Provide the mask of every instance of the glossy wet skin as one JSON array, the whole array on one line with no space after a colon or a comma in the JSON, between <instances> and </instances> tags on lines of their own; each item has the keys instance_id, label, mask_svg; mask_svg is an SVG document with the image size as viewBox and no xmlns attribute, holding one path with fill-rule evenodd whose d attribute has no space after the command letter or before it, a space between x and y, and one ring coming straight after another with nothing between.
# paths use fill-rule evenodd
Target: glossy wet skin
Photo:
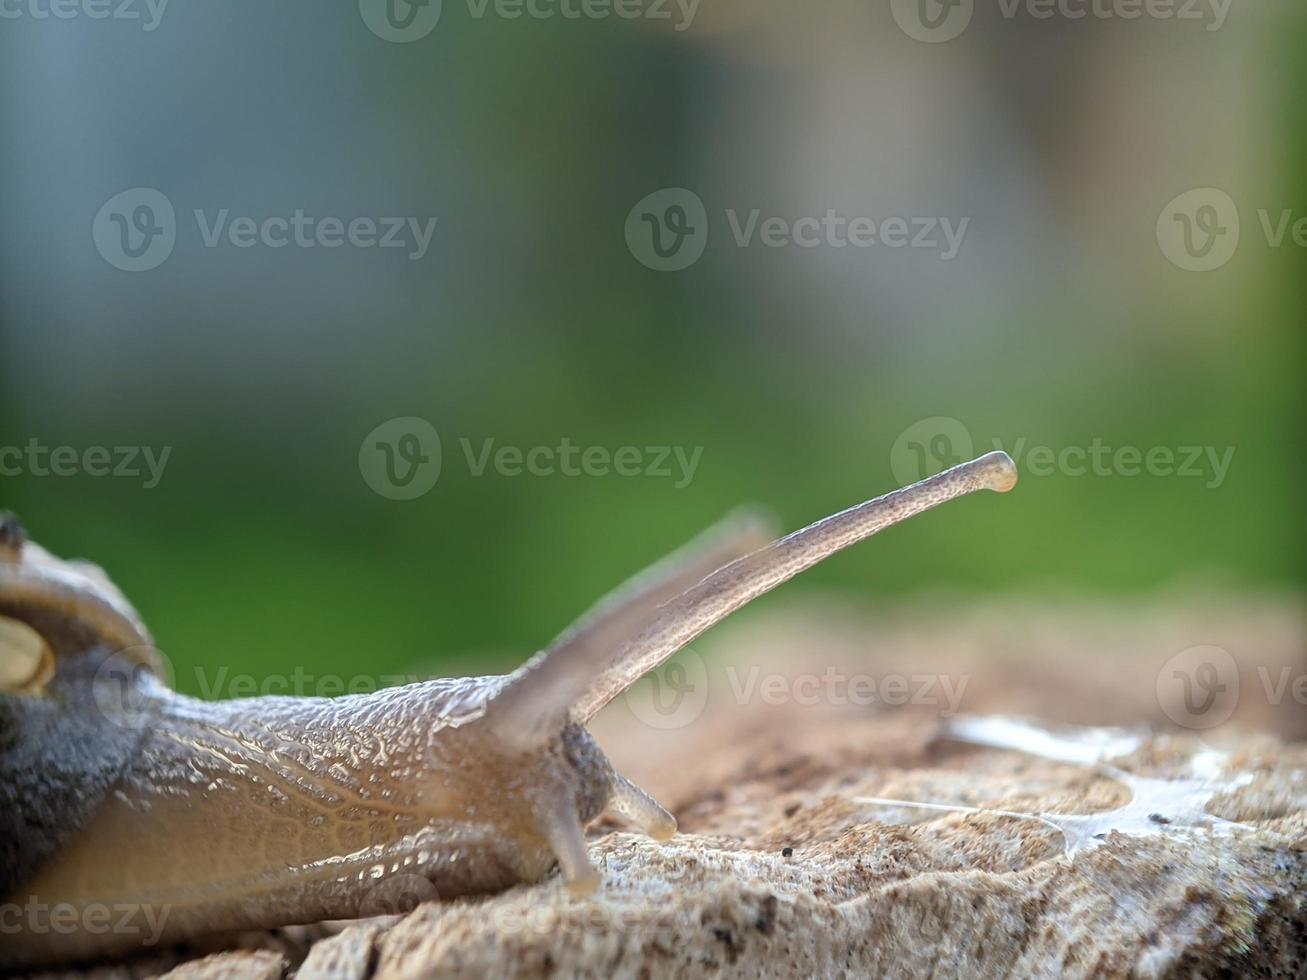
<instances>
[{"instance_id":1,"label":"glossy wet skin","mask_svg":"<svg viewBox=\"0 0 1307 980\"><path fill-rule=\"evenodd\" d=\"M137 674L138 689L115 724L141 733L137 751L94 816L22 891L44 903L78 907L142 905L160 910L159 943L195 933L260 927L272 919L307 922L377 913L390 901L385 882L397 874L420 877L434 886L420 895L428 900L495 891L544 876L556 861L541 825L540 800L554 797L558 809L570 808L583 824L603 810L611 790L612 770L585 730L570 725L553 741L528 753L507 752L485 727L441 725L438 706L449 697L448 685L439 681L340 699L265 698L209 704L157 689L147 674ZM137 937L87 937L87 953L131 949ZM58 951L65 955L77 939L63 936Z\"/></svg>"},{"instance_id":2,"label":"glossy wet skin","mask_svg":"<svg viewBox=\"0 0 1307 980\"><path fill-rule=\"evenodd\" d=\"M260 698L210 704L175 694L159 682L151 639L134 610L97 567L57 559L26 541L16 522L0 520L0 619L12 628L0 632L5 684L0 690L0 893L0 967L48 964L109 955L211 932L392 912L393 884L416 883L421 901L497 891L523 881L539 881L556 863L573 893L599 886L581 828L606 807L658 840L675 833L675 820L652 799L613 771L582 725L616 694L740 606L836 552L915 514L975 490L1009 490L1017 477L1010 458L993 453L840 513L763 547L755 524L717 529L613 594L512 675L432 681L340 699ZM65 905L73 911L73 929L8 928L3 911L23 904ZM101 929L89 909L127 906L140 912L135 930Z\"/></svg>"}]
</instances>

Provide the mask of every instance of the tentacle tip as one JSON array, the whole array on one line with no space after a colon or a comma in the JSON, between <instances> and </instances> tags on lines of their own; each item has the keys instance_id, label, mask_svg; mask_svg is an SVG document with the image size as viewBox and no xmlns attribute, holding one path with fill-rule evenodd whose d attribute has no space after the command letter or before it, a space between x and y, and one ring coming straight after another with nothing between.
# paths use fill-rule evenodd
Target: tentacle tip
<instances>
[{"instance_id":1,"label":"tentacle tip","mask_svg":"<svg viewBox=\"0 0 1307 980\"><path fill-rule=\"evenodd\" d=\"M670 841L674 838L678 830L678 824L674 817L669 817L667 821L650 826L645 829L649 837L658 842L663 843Z\"/></svg>"},{"instance_id":2,"label":"tentacle tip","mask_svg":"<svg viewBox=\"0 0 1307 980\"><path fill-rule=\"evenodd\" d=\"M1015 463L1007 453L1001 450L997 450L979 457L975 462L984 482L985 487L996 492L1008 492L1018 483L1018 471Z\"/></svg>"},{"instance_id":3,"label":"tentacle tip","mask_svg":"<svg viewBox=\"0 0 1307 980\"><path fill-rule=\"evenodd\" d=\"M614 774L612 793L609 802L611 809L621 816L637 829L658 842L666 842L676 834L678 826L675 817L646 792L619 774Z\"/></svg>"},{"instance_id":4,"label":"tentacle tip","mask_svg":"<svg viewBox=\"0 0 1307 980\"><path fill-rule=\"evenodd\" d=\"M782 532L777 518L773 511L760 505L752 504L739 507L729 513L723 522L718 533L722 538L733 541L741 554L746 554L765 546L780 536Z\"/></svg>"}]
</instances>

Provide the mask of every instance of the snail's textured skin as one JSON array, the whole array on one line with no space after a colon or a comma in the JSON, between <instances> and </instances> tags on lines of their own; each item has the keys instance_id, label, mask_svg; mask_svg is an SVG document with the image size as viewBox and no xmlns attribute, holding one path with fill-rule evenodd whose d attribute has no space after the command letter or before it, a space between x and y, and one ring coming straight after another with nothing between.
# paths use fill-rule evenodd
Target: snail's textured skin
<instances>
[{"instance_id":1,"label":"snail's textured skin","mask_svg":"<svg viewBox=\"0 0 1307 980\"><path fill-rule=\"evenodd\" d=\"M495 891L544 876L555 861L534 809L542 795L553 794L584 822L597 815L608 800L612 773L594 741L578 726L567 726L555 740L526 754L500 751L491 729L459 724L479 717L502 677L438 680L339 699L257 698L210 704L165 689L151 674L92 651L61 657L61 671L47 698L0 697L0 710L24 731L50 725L41 739L18 739L0 751L0 801L12 840L33 840L32 829L57 824L43 846L15 862L16 879L6 882L5 895L75 908L141 906L158 910L161 942L201 932L368 914L387 901L383 882L396 873L424 878L434 886L424 899ZM23 935L7 937L0 965L121 952L140 943L138 935ZM127 679L126 696L97 696L90 685L110 673Z\"/></svg>"}]
</instances>

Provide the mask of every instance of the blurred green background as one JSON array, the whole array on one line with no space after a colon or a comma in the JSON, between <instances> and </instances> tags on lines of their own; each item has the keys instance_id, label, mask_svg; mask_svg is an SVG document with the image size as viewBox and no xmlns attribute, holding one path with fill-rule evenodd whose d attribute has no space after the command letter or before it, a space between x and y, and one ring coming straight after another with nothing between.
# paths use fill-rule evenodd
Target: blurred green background
<instances>
[{"instance_id":1,"label":"blurred green background","mask_svg":"<svg viewBox=\"0 0 1307 980\"><path fill-rule=\"evenodd\" d=\"M768 505L788 529L896 486L894 444L913 424L939 415L962 423L980 452L992 446L1234 447L1226 477L1026 475L1013 496L972 498L894 530L804 576L786 591L834 590L870 603L927 590L1145 596L1180 587L1301 591L1304 581L1304 248L1268 245L1256 211L1307 217L1306 10L1274 2L1236 4L1221 24L1161 19L1007 17L980 4L968 28L948 43L921 43L899 27L888 3L704 0L686 29L652 19L507 17L447 0L434 31L409 43L388 43L369 30L355 5L231 1L168 6L154 31L129 20L16 16L0 24L0 445L172 447L162 479L38 475L26 464L0 478L0 498L49 549L102 562L145 615L184 689L199 693L193 666L255 674L505 669L545 642L599 595L744 501ZM235 215L438 216L430 251L418 261L402 250L204 246L192 211ZM829 207L847 215L969 218L957 258L912 248L737 248L724 213L820 217ZM676 446L703 454L687 487L659 477L472 474L459 439L523 446ZM156 187L176 206L177 246L159 268L125 273L98 255L90 229L99 208L120 190ZM622 229L635 202L664 186L692 189L707 207L709 236L702 258L679 273L649 270L628 249ZM1166 260L1154 229L1167 201L1196 186L1223 189L1240 209L1240 246L1219 270L1192 273ZM440 432L445 456L437 485L409 502L375 494L360 472L360 444L376 426L399 415L424 417Z\"/></svg>"}]
</instances>

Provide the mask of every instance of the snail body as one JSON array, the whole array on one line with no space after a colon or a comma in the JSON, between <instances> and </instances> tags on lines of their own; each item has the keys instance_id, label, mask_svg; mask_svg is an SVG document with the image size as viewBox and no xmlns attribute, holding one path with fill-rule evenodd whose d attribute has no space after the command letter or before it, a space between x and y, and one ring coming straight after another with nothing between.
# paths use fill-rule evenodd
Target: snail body
<instances>
[{"instance_id":1,"label":"snail body","mask_svg":"<svg viewBox=\"0 0 1307 980\"><path fill-rule=\"evenodd\" d=\"M992 454L831 517L768 545L756 522L736 520L714 530L614 593L518 670L508 675L432 680L341 698L263 697L208 703L174 692L161 680L160 661L139 615L97 567L57 559L29 541L13 518L0 522L0 968L28 968L116 955L209 933L378 914L400 902L484 894L545 878L556 865L573 893L587 893L600 883L586 852L584 825L608 810L656 839L668 839L677 827L670 813L613 769L583 725L608 701L730 612L825 557L910 515L975 489L1007 490L1016 480L1010 458ZM28 914L34 907L66 909L62 929ZM410 893L387 895L391 882Z\"/></svg>"}]
</instances>

